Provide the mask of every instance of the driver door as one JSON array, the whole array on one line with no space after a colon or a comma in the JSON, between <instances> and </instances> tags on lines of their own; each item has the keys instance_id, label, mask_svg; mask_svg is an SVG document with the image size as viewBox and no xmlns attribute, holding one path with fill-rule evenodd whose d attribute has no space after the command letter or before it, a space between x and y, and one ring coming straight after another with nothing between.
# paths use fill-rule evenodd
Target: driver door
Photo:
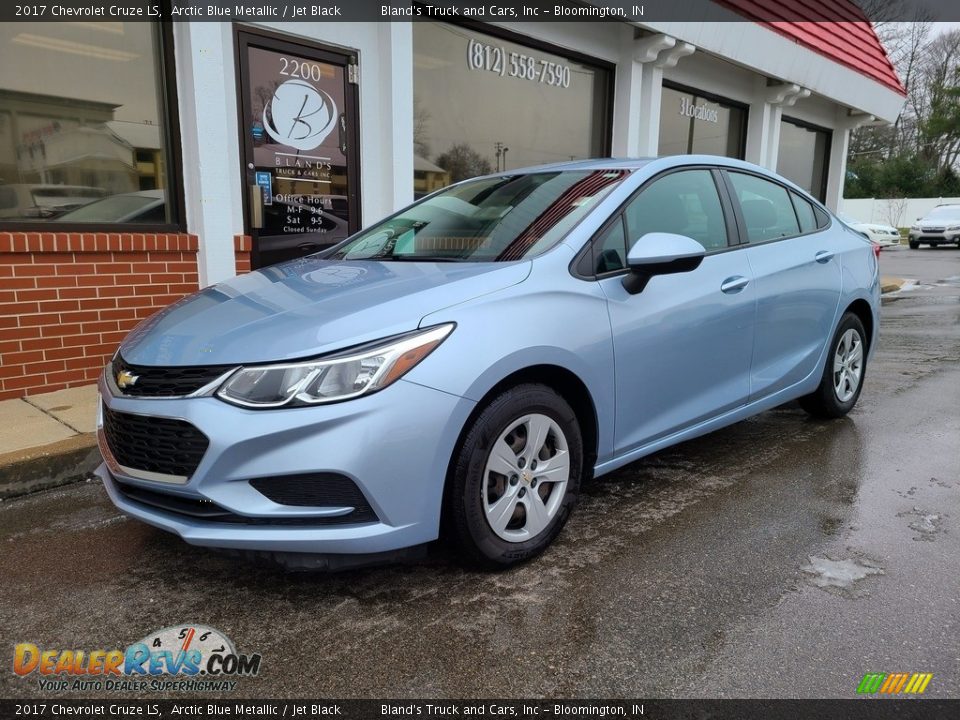
<instances>
[{"instance_id":1,"label":"driver door","mask_svg":"<svg viewBox=\"0 0 960 720\"><path fill-rule=\"evenodd\" d=\"M593 246L599 282L607 298L614 345L616 400L615 453L621 454L747 403L750 391L750 368L755 320L755 293L749 264L743 250L736 249L731 209L719 192L717 172L705 167L674 171L656 178L639 191ZM668 232L689 236L704 245L707 253L698 269L684 273L654 276L640 293L630 294L624 287L626 253L634 242L644 242L644 235L651 232Z\"/></svg>"}]
</instances>

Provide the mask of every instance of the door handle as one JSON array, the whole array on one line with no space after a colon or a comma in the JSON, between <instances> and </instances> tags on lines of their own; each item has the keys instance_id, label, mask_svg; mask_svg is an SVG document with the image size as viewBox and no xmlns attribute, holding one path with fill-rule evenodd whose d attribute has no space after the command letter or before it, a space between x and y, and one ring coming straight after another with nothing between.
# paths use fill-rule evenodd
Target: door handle
<instances>
[{"instance_id":1,"label":"door handle","mask_svg":"<svg viewBox=\"0 0 960 720\"><path fill-rule=\"evenodd\" d=\"M829 261L833 258L835 253L832 251L820 251L815 254L815 260L819 263L825 263Z\"/></svg>"},{"instance_id":2,"label":"door handle","mask_svg":"<svg viewBox=\"0 0 960 720\"><path fill-rule=\"evenodd\" d=\"M722 283L720 288L723 293L732 294L740 291L749 284L749 279L742 276L733 276L728 278Z\"/></svg>"},{"instance_id":3,"label":"door handle","mask_svg":"<svg viewBox=\"0 0 960 720\"><path fill-rule=\"evenodd\" d=\"M259 185L254 184L249 186L250 205L250 227L259 229L263 227L263 204L263 188Z\"/></svg>"}]
</instances>

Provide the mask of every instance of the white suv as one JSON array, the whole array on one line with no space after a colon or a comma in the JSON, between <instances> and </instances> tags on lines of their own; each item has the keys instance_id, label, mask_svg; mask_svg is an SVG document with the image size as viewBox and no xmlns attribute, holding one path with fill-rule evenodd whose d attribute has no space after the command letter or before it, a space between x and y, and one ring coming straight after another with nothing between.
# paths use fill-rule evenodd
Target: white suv
<instances>
[{"instance_id":1,"label":"white suv","mask_svg":"<svg viewBox=\"0 0 960 720\"><path fill-rule=\"evenodd\" d=\"M922 243L926 243L932 247L944 244L956 244L960 248L960 204L940 204L910 227L909 236L909 247L915 249Z\"/></svg>"}]
</instances>

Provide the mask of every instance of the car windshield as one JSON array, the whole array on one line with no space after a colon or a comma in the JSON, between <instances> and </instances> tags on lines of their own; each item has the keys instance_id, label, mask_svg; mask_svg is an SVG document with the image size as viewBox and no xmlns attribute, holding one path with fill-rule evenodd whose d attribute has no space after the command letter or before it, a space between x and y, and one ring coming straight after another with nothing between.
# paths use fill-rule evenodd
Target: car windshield
<instances>
[{"instance_id":1,"label":"car windshield","mask_svg":"<svg viewBox=\"0 0 960 720\"><path fill-rule=\"evenodd\" d=\"M363 232L336 248L329 257L343 260L418 261L512 261L539 254L554 245L628 174L622 170L588 170L584 171L561 171L506 175L478 179L453 186L429 197Z\"/></svg>"},{"instance_id":2,"label":"car windshield","mask_svg":"<svg viewBox=\"0 0 960 720\"><path fill-rule=\"evenodd\" d=\"M945 206L934 208L924 219L934 220L947 219L960 219L960 206Z\"/></svg>"}]
</instances>

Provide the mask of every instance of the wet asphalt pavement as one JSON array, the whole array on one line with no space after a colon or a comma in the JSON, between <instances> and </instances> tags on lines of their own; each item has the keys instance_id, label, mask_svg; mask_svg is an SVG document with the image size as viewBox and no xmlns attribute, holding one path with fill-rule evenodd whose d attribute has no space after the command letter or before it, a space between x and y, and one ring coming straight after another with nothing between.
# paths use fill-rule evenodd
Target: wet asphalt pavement
<instances>
[{"instance_id":1,"label":"wet asphalt pavement","mask_svg":"<svg viewBox=\"0 0 960 720\"><path fill-rule=\"evenodd\" d=\"M932 672L926 696L960 698L960 250L900 249L883 253L883 274L918 279L920 284L883 300L881 340L858 405L846 420L812 422L797 406L787 406L645 459L586 486L579 507L558 542L539 560L503 574L466 571L440 550L419 566L388 567L333 575L290 575L187 546L174 537L118 515L97 483L87 483L0 504L0 648L7 654L18 641L53 648L123 648L157 628L192 622L213 626L232 638L240 651L262 653L261 676L240 681L236 697L851 697L865 672ZM34 677L23 679L0 671L0 697L43 696Z\"/></svg>"}]
</instances>

